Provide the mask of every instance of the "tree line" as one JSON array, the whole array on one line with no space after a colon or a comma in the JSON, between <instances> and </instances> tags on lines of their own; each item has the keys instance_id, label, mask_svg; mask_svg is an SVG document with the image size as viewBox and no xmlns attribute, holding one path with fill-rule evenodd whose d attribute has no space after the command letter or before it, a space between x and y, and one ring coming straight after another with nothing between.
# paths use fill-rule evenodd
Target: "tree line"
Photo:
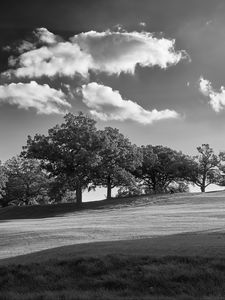
<instances>
[{"instance_id":1,"label":"tree line","mask_svg":"<svg viewBox=\"0 0 225 300\"><path fill-rule=\"evenodd\" d=\"M28 136L27 143L20 155L12 158L0 165L0 206L6 206L11 204L18 205L53 203L63 201L76 201L78 205L82 203L82 192L86 189L91 190L97 187L106 187L108 200L112 197L112 188L118 187L118 196L127 196L154 193L179 192L187 191L190 183L198 185L203 193L207 186L213 183L225 186L224 171L225 152L220 152L217 156L208 144L203 144L197 148L197 156L190 156L164 146L144 145L140 147L134 144L116 128L107 127L99 131L96 126L96 121L82 113L75 115L70 113L64 116L64 122L49 129L47 135L36 134L34 137Z\"/></svg>"}]
</instances>

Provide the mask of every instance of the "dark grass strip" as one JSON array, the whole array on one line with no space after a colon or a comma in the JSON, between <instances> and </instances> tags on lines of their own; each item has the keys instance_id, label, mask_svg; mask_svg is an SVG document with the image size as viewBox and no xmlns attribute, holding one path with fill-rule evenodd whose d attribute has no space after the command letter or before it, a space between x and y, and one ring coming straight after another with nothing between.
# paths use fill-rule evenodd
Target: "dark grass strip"
<instances>
[{"instance_id":1,"label":"dark grass strip","mask_svg":"<svg viewBox=\"0 0 225 300\"><path fill-rule=\"evenodd\" d=\"M56 261L50 261L43 263L33 263L25 265L12 265L0 267L0 299L66 299L103 299L107 300L116 299L188 299L225 299L225 259L220 258L180 257L173 257L155 258L147 256L139 256L109 255L98 258L83 257L70 260Z\"/></svg>"}]
</instances>

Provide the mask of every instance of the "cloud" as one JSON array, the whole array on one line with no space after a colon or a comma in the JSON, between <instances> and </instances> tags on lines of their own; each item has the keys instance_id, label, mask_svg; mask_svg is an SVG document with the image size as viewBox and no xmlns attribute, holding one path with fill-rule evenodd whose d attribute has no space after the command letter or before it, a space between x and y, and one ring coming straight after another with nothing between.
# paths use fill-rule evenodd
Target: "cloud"
<instances>
[{"instance_id":1,"label":"cloud","mask_svg":"<svg viewBox=\"0 0 225 300\"><path fill-rule=\"evenodd\" d=\"M17 50L19 53L23 53L27 51L29 51L35 49L35 45L32 43L28 41L23 41L17 48Z\"/></svg>"},{"instance_id":2,"label":"cloud","mask_svg":"<svg viewBox=\"0 0 225 300\"><path fill-rule=\"evenodd\" d=\"M89 76L88 75L88 70L90 63L91 57L83 53L77 45L69 42L60 42L54 46L48 47L46 46L26 52L21 55L17 61L20 67L17 68L13 71L7 72L7 74L13 73L16 77L20 77L37 78L44 76L52 77L56 75L68 76L70 77L77 73L85 77Z\"/></svg>"},{"instance_id":3,"label":"cloud","mask_svg":"<svg viewBox=\"0 0 225 300\"><path fill-rule=\"evenodd\" d=\"M71 39L72 42L78 44L83 51L90 54L93 59L93 64L90 68L96 71L107 72L105 73L112 74L129 73L134 74L136 66L139 65L143 67L147 67L158 66L164 69L171 65L175 65L186 55L181 51L176 52L174 48L175 40L171 40L163 38L159 38L153 37L149 32L114 32L108 31L104 32L88 31L90 32L78 34Z\"/></svg>"},{"instance_id":4,"label":"cloud","mask_svg":"<svg viewBox=\"0 0 225 300\"><path fill-rule=\"evenodd\" d=\"M35 36L37 37L40 42L48 44L53 44L57 42L58 41L58 37L54 34L49 31L45 28L37 28L34 32Z\"/></svg>"},{"instance_id":5,"label":"cloud","mask_svg":"<svg viewBox=\"0 0 225 300\"><path fill-rule=\"evenodd\" d=\"M199 89L203 95L208 97L209 99L209 103L215 112L219 112L225 108L225 89L222 85L221 87L219 92L218 92L213 89L210 81L201 77L200 76L199 83Z\"/></svg>"},{"instance_id":6,"label":"cloud","mask_svg":"<svg viewBox=\"0 0 225 300\"><path fill-rule=\"evenodd\" d=\"M31 83L11 83L7 85L0 85L0 104L7 103L11 105L17 105L19 108L26 109L34 108L38 114L54 114L52 113L58 114L65 113L67 109L71 106L66 100L66 95L60 90L52 89L48 84L40 85L34 81L29 82Z\"/></svg>"},{"instance_id":7,"label":"cloud","mask_svg":"<svg viewBox=\"0 0 225 300\"><path fill-rule=\"evenodd\" d=\"M146 27L146 23L145 22L141 22L138 24L142 27Z\"/></svg>"},{"instance_id":8,"label":"cloud","mask_svg":"<svg viewBox=\"0 0 225 300\"><path fill-rule=\"evenodd\" d=\"M26 51L15 58L10 58L14 65L11 65L12 69L4 73L8 75L13 74L18 77L27 77L32 78L44 76L52 77L56 75L67 76L71 77L78 74L86 78L88 77L90 71L99 72L104 72L110 75L114 74L127 73L134 74L137 65L144 67L150 67L157 66L163 69L176 64L187 56L186 51L175 51L175 40L155 37L151 33L142 31L143 32L109 31L101 32L91 31L75 35L68 41L64 41L44 28L36 29L36 35L40 42L33 45L35 49L26 50L24 46L22 49ZM26 42L21 45L28 45Z\"/></svg>"},{"instance_id":9,"label":"cloud","mask_svg":"<svg viewBox=\"0 0 225 300\"><path fill-rule=\"evenodd\" d=\"M83 97L83 101L87 106L90 110L90 113L94 116L104 121L115 120L119 121L132 120L142 124L149 124L163 119L176 118L179 116L178 113L173 110L166 109L166 110L159 111L155 109L151 111L146 110L136 103L130 100L124 100L118 91L114 90L110 87L99 84L95 82L93 82L82 86L81 91Z\"/></svg>"}]
</instances>

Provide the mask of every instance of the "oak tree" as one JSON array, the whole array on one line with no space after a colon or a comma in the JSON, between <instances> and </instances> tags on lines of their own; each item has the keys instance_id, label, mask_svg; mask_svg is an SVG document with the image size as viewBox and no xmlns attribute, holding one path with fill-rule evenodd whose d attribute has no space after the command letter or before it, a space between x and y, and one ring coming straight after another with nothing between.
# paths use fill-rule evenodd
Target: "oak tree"
<instances>
[{"instance_id":1,"label":"oak tree","mask_svg":"<svg viewBox=\"0 0 225 300\"><path fill-rule=\"evenodd\" d=\"M5 172L7 176L7 181L5 185L5 193L2 198L2 202L4 206L12 203L19 205L26 205L34 203L45 203L49 198L47 193L49 180L48 176L46 172L42 170L40 163L37 159L30 159L22 157L17 156L10 159L4 164Z\"/></svg>"},{"instance_id":2,"label":"oak tree","mask_svg":"<svg viewBox=\"0 0 225 300\"><path fill-rule=\"evenodd\" d=\"M213 150L209 145L210 144L202 144L201 146L197 147L198 153L198 155L194 156L193 159L195 163L193 166L191 174L190 181L200 187L201 191L201 192L205 192L206 187L207 187L211 184L216 184L220 182L221 178L221 163L223 160L223 156L222 152L218 155L215 154Z\"/></svg>"},{"instance_id":3,"label":"oak tree","mask_svg":"<svg viewBox=\"0 0 225 300\"><path fill-rule=\"evenodd\" d=\"M168 147L147 145L141 147L143 155L143 159L141 169L140 167L136 175L142 179L142 183L145 188L146 192L152 192L156 193L161 192L165 192L170 184L174 182L185 180L187 176L186 171L187 173L187 168L189 162L189 158L182 153L169 148Z\"/></svg>"},{"instance_id":4,"label":"oak tree","mask_svg":"<svg viewBox=\"0 0 225 300\"><path fill-rule=\"evenodd\" d=\"M75 115L70 113L64 116L65 121L61 124L55 126L48 131L48 135L35 134L34 138L28 137L27 145L25 151L27 157L37 158L42 160L42 166L56 178L66 184L68 189L76 191L76 200L78 204L82 204L82 190L87 187L93 178L93 173L100 160L99 151L101 148L101 142L100 137L95 125L96 121L82 113Z\"/></svg>"},{"instance_id":5,"label":"oak tree","mask_svg":"<svg viewBox=\"0 0 225 300\"><path fill-rule=\"evenodd\" d=\"M129 186L134 179L132 173L141 163L141 153L136 145L132 144L129 139L120 133L118 129L110 127L106 127L103 131L100 132L102 144L102 148L100 152L101 162L98 168L96 176L95 184L100 185L107 188L107 199L110 199L112 195L112 190L114 187Z\"/></svg>"}]
</instances>

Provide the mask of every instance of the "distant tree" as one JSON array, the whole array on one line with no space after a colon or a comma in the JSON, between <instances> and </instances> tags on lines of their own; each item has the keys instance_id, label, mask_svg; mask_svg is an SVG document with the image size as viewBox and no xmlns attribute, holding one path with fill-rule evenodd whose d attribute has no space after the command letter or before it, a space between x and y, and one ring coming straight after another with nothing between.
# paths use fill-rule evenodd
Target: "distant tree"
<instances>
[{"instance_id":1,"label":"distant tree","mask_svg":"<svg viewBox=\"0 0 225 300\"><path fill-rule=\"evenodd\" d=\"M189 164L190 159L181 152L178 152L167 147L147 145L141 147L143 155L142 167L137 170L137 176L142 179L142 183L145 188L146 192L155 192L153 193L163 192L167 191L168 186L173 183L179 181L186 180L187 174L187 167Z\"/></svg>"},{"instance_id":2,"label":"distant tree","mask_svg":"<svg viewBox=\"0 0 225 300\"><path fill-rule=\"evenodd\" d=\"M189 186L187 182L182 181L178 181L173 183L168 186L167 191L170 193L185 193L189 192Z\"/></svg>"},{"instance_id":3,"label":"distant tree","mask_svg":"<svg viewBox=\"0 0 225 300\"><path fill-rule=\"evenodd\" d=\"M42 166L55 177L57 181L67 185L65 189L76 190L76 197L78 205L82 203L82 190L87 187L93 178L93 173L100 161L99 152L101 148L101 139L95 125L96 121L80 113L77 116L70 113L64 117L65 122L50 129L47 136L38 134L33 137L35 138L28 137L27 146L23 149L25 150L24 154L28 157L40 159L42 160Z\"/></svg>"},{"instance_id":4,"label":"distant tree","mask_svg":"<svg viewBox=\"0 0 225 300\"><path fill-rule=\"evenodd\" d=\"M102 143L102 148L100 152L101 159L101 163L98 167L96 175L95 185L100 185L107 188L107 199L110 199L112 196L112 189L116 187L126 186L130 186L131 182L134 182L134 178L131 172L135 170L141 163L141 153L136 145L133 145L124 135L120 133L118 129L110 127L106 127L103 131L100 132Z\"/></svg>"},{"instance_id":5,"label":"distant tree","mask_svg":"<svg viewBox=\"0 0 225 300\"><path fill-rule=\"evenodd\" d=\"M221 181L222 176L221 173L221 167L222 167L221 163L224 159L224 156L222 152L218 155L215 154L213 150L209 145L210 144L202 144L201 146L197 147L198 153L198 155L193 157L194 162L191 174L190 181L200 187L201 191L201 192L205 192L206 187L207 187L211 184L219 184Z\"/></svg>"},{"instance_id":6,"label":"distant tree","mask_svg":"<svg viewBox=\"0 0 225 300\"><path fill-rule=\"evenodd\" d=\"M116 198L117 197L129 197L141 195L143 193L140 183L139 185L139 180L136 178L131 174L130 180L128 180L126 185L124 185L120 186L117 192Z\"/></svg>"},{"instance_id":7,"label":"distant tree","mask_svg":"<svg viewBox=\"0 0 225 300\"><path fill-rule=\"evenodd\" d=\"M1 205L1 200L3 196L5 193L5 187L8 179L5 168L4 167L1 162L0 160L0 203Z\"/></svg>"},{"instance_id":8,"label":"distant tree","mask_svg":"<svg viewBox=\"0 0 225 300\"><path fill-rule=\"evenodd\" d=\"M16 156L10 159L4 165L6 174L8 179L5 185L5 193L0 201L2 202L3 206L5 206L12 202L19 205L23 204L26 205L33 203L39 203L47 201L49 198L47 193L49 180L47 174L42 169L39 161L35 159L29 159Z\"/></svg>"}]
</instances>

